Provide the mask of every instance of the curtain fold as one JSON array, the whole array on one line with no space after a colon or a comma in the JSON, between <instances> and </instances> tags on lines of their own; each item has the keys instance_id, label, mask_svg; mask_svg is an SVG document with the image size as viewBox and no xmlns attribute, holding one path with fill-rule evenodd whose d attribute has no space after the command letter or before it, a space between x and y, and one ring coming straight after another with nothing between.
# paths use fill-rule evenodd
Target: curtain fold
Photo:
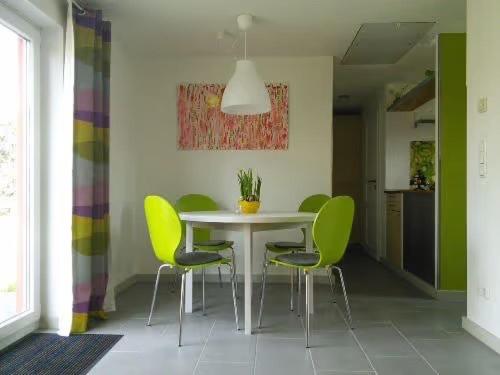
<instances>
[{"instance_id":1,"label":"curtain fold","mask_svg":"<svg viewBox=\"0 0 500 375\"><path fill-rule=\"evenodd\" d=\"M72 6L74 46L74 102L73 125L73 206L72 229L73 309L71 332L76 333L87 331L90 317L105 318L103 307L109 276L109 175L109 121L111 23L103 20L100 10L88 10L84 13Z\"/></svg>"}]
</instances>

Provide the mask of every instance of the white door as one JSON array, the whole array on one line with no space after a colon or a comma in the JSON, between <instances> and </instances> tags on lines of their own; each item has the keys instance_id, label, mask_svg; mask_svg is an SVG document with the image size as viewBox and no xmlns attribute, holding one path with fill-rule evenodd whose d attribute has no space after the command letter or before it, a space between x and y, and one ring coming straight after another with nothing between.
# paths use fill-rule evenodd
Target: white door
<instances>
[{"instance_id":1,"label":"white door","mask_svg":"<svg viewBox=\"0 0 500 375\"><path fill-rule=\"evenodd\" d=\"M0 5L0 167L0 347L7 340L29 326L35 325L39 318L38 245L38 181L36 164L38 148L38 136L36 132L38 108L36 104L38 68L38 31L4 7Z\"/></svg>"}]
</instances>

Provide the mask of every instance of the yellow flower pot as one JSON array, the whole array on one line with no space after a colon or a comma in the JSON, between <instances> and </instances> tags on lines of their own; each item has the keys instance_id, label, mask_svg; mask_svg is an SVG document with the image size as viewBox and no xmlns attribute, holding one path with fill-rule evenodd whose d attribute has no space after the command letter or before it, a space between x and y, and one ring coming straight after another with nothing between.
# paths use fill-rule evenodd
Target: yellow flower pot
<instances>
[{"instance_id":1,"label":"yellow flower pot","mask_svg":"<svg viewBox=\"0 0 500 375\"><path fill-rule=\"evenodd\" d=\"M258 201L253 201L249 202L249 201L240 200L239 203L240 212L244 214L253 214L257 213L260 207L260 202Z\"/></svg>"}]
</instances>

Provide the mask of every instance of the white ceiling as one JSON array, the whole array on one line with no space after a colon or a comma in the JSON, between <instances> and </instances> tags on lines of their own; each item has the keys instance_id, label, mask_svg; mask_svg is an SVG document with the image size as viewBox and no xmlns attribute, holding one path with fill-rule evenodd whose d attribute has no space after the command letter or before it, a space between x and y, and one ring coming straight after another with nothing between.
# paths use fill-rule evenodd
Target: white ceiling
<instances>
[{"instance_id":1,"label":"white ceiling","mask_svg":"<svg viewBox=\"0 0 500 375\"><path fill-rule=\"evenodd\" d=\"M424 45L420 44L411 49L397 64L385 65L337 65L335 69L335 78L334 82L335 92L335 99L340 95L347 95L350 97L348 101L335 101L335 109L338 111L359 111L367 97L378 89L383 88L386 83L402 82L417 83L424 79L426 69L435 70L435 44Z\"/></svg>"},{"instance_id":2,"label":"white ceiling","mask_svg":"<svg viewBox=\"0 0 500 375\"><path fill-rule=\"evenodd\" d=\"M236 33L236 15L243 13L250 13L256 17L256 25L248 34L249 54L267 56L297 56L332 55L341 58L349 46L361 24L368 22L402 22L427 21L438 22L438 30L455 31L463 31L465 26L465 0L244 0L80 0L81 2L99 6L113 20L115 37L126 43L134 52L155 55L191 56L232 54L228 49L217 45L216 36L218 32L225 30Z\"/></svg>"},{"instance_id":3,"label":"white ceiling","mask_svg":"<svg viewBox=\"0 0 500 375\"><path fill-rule=\"evenodd\" d=\"M410 50L428 34L435 25L433 22L400 22L386 23L364 23L358 31L348 50L342 59L341 63L345 65L368 65L393 64L397 62Z\"/></svg>"},{"instance_id":4,"label":"white ceiling","mask_svg":"<svg viewBox=\"0 0 500 375\"><path fill-rule=\"evenodd\" d=\"M231 48L233 41L230 37L217 42L217 34L224 30L237 36L236 16L242 13L249 13L255 16L255 26L248 33L249 55L272 56L335 56L337 61L341 60L362 24L380 22L436 22L431 33L465 31L466 0L238 0L80 0L80 2L101 8L113 23L113 37L116 42L123 43L131 54L147 57L160 56L238 56L242 47ZM401 81L418 81L423 78L425 69L434 69L434 45L427 39L414 48L397 63L389 65L337 65L335 72L335 97L342 94L350 95L350 101L335 104L336 108L347 108L360 107L365 97L386 83Z\"/></svg>"}]
</instances>

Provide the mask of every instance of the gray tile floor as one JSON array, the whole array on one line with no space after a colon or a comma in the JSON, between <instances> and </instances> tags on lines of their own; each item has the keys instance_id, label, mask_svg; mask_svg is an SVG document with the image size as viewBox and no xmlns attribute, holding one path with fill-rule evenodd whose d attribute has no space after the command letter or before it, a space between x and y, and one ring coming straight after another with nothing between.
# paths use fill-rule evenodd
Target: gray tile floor
<instances>
[{"instance_id":1,"label":"gray tile floor","mask_svg":"<svg viewBox=\"0 0 500 375\"><path fill-rule=\"evenodd\" d=\"M177 348L177 323L178 293L171 293L167 284L161 284L157 307L151 328L145 325L153 284L136 284L117 298L117 310L108 321L93 328L90 333L120 333L125 335L115 346L92 370L91 374L221 374L288 375L299 374L338 375L342 374L419 375L434 374L473 375L500 374L500 357L460 328L461 317L465 314L465 303L436 301L426 297L377 263L353 250L343 264L355 325L354 331L348 330L343 316L344 306L341 302L341 295L337 294L338 304L333 303L328 286L315 284L316 311L312 319L311 349L305 349L303 322L288 310L289 287L284 284L269 284L263 322L264 327L252 336L245 336L242 331L236 333L229 283L221 290L217 284L207 284L207 313L204 317L199 310L185 317L183 347ZM195 287L195 304L198 300L200 287ZM242 304L240 300L240 322L242 318ZM255 285L256 298L259 285Z\"/></svg>"}]
</instances>

